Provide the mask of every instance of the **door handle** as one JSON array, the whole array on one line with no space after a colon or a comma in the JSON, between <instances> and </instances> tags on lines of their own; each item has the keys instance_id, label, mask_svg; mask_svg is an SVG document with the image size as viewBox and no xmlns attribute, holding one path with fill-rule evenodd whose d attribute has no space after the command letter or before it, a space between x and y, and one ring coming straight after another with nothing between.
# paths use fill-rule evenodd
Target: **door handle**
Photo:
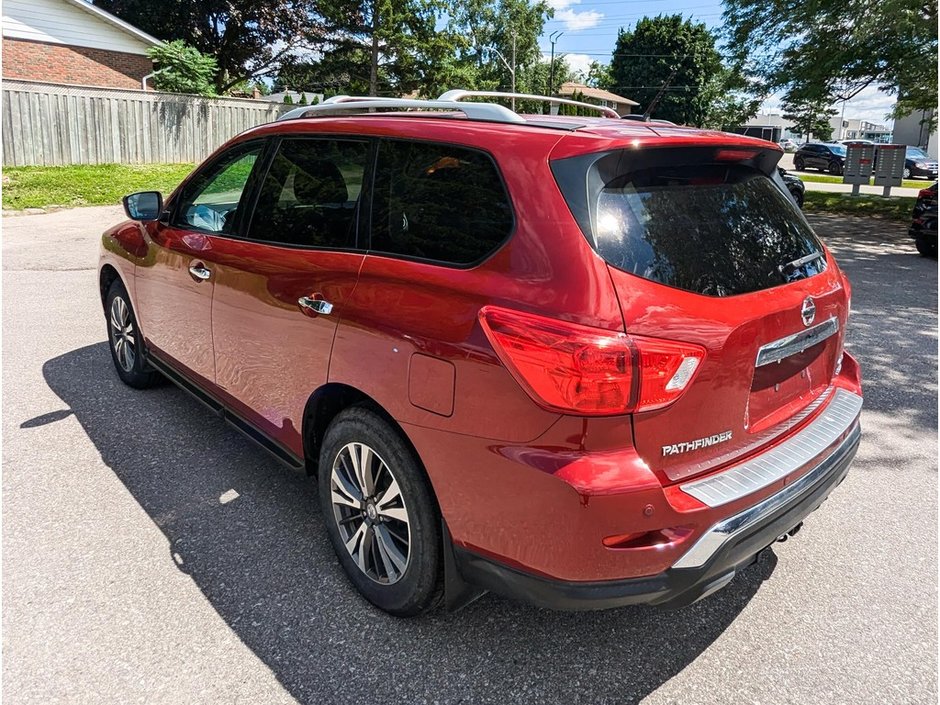
<instances>
[{"instance_id":1,"label":"door handle","mask_svg":"<svg viewBox=\"0 0 940 705\"><path fill-rule=\"evenodd\" d=\"M327 315L331 314L333 307L332 303L322 299L317 299L305 296L298 299L298 304L306 315L315 314L320 314Z\"/></svg>"},{"instance_id":2,"label":"door handle","mask_svg":"<svg viewBox=\"0 0 940 705\"><path fill-rule=\"evenodd\" d=\"M210 270L200 263L195 263L189 267L190 274L196 279L200 281L208 280L211 276L211 270Z\"/></svg>"}]
</instances>

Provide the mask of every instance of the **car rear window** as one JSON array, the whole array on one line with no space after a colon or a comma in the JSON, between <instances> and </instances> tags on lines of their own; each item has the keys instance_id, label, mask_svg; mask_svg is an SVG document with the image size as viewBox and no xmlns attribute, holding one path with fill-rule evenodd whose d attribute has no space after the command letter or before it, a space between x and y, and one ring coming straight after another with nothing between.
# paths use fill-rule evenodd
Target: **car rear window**
<instances>
[{"instance_id":1,"label":"car rear window","mask_svg":"<svg viewBox=\"0 0 940 705\"><path fill-rule=\"evenodd\" d=\"M399 141L387 141L380 144L376 170L372 217L371 251L456 265L474 264L493 252L508 238L513 227L513 214L505 188L493 160L482 152L449 145Z\"/></svg>"},{"instance_id":2,"label":"car rear window","mask_svg":"<svg viewBox=\"0 0 940 705\"><path fill-rule=\"evenodd\" d=\"M712 164L652 166L616 175L574 179L564 176L565 167L553 165L558 181L586 237L599 254L612 266L649 280L700 294L722 297L762 290L816 274L826 268L822 246L805 219L779 186L762 172L749 166ZM579 193L587 185L587 193Z\"/></svg>"}]
</instances>

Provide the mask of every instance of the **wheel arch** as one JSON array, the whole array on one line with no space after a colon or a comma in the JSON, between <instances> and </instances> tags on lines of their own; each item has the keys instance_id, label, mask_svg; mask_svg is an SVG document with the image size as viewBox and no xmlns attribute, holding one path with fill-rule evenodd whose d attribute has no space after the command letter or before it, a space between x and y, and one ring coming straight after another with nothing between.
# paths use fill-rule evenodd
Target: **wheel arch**
<instances>
[{"instance_id":1,"label":"wheel arch","mask_svg":"<svg viewBox=\"0 0 940 705\"><path fill-rule=\"evenodd\" d=\"M115 280L121 280L123 284L120 274L116 268L110 264L104 264L101 268L99 274L99 287L102 306L105 307L108 291Z\"/></svg>"},{"instance_id":2,"label":"wheel arch","mask_svg":"<svg viewBox=\"0 0 940 705\"><path fill-rule=\"evenodd\" d=\"M364 392L350 385L336 382L331 382L320 387L307 399L302 420L302 440L306 469L309 474L316 474L318 468L320 447L330 424L338 414L348 408L358 406L371 410L386 422L399 436L413 455L424 474L433 493L433 485L421 458L408 435L389 412L376 400Z\"/></svg>"}]
</instances>

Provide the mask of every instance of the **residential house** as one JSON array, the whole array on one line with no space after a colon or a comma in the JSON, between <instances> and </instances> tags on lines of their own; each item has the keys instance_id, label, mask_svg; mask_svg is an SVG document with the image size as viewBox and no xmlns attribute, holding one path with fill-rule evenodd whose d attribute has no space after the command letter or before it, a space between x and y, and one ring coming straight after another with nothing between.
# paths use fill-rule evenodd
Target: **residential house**
<instances>
[{"instance_id":1,"label":"residential house","mask_svg":"<svg viewBox=\"0 0 940 705\"><path fill-rule=\"evenodd\" d=\"M573 82L562 83L558 96L571 99L577 98L590 103L612 108L621 116L631 114L632 109L639 106L639 103L608 91Z\"/></svg>"},{"instance_id":2,"label":"residential house","mask_svg":"<svg viewBox=\"0 0 940 705\"><path fill-rule=\"evenodd\" d=\"M153 63L147 55L148 48L160 44L159 40L84 0L2 0L2 78L77 85L119 88L141 88L143 78L154 71Z\"/></svg>"}]
</instances>

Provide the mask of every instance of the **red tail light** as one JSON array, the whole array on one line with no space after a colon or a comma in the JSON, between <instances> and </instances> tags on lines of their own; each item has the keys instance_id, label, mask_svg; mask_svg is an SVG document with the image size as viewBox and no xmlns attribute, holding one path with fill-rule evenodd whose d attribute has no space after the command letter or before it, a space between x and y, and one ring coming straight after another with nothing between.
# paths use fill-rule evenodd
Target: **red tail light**
<instances>
[{"instance_id":1,"label":"red tail light","mask_svg":"<svg viewBox=\"0 0 940 705\"><path fill-rule=\"evenodd\" d=\"M928 198L934 195L934 192L929 187L924 189L920 190L918 194L918 198Z\"/></svg>"},{"instance_id":2,"label":"red tail light","mask_svg":"<svg viewBox=\"0 0 940 705\"><path fill-rule=\"evenodd\" d=\"M676 400L688 386L706 353L700 346L653 338L641 337L494 307L485 307L479 312L482 327L499 358L534 401L552 410L585 415L611 415L652 410L666 406Z\"/></svg>"}]
</instances>

